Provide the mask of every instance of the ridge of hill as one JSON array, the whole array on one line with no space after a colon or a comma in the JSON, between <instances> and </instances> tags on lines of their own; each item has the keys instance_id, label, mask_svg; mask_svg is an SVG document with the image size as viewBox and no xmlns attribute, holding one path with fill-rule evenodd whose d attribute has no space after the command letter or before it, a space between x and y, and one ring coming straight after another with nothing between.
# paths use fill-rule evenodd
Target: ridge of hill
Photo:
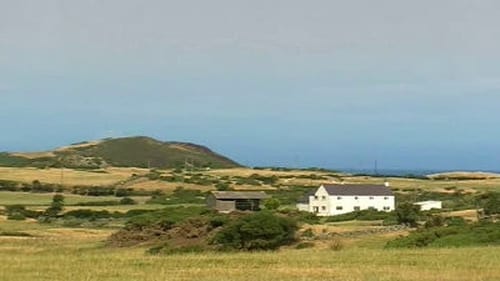
<instances>
[{"instance_id":1,"label":"ridge of hill","mask_svg":"<svg viewBox=\"0 0 500 281\"><path fill-rule=\"evenodd\" d=\"M165 168L181 168L187 163L197 168L227 168L240 167L238 163L203 146L197 144L182 142L165 142L143 136L136 137L111 138L95 141L79 143L45 152L23 153L10 153L6 152L0 153L0 166L21 167L60 167L90 169L113 166L118 167Z\"/></svg>"}]
</instances>

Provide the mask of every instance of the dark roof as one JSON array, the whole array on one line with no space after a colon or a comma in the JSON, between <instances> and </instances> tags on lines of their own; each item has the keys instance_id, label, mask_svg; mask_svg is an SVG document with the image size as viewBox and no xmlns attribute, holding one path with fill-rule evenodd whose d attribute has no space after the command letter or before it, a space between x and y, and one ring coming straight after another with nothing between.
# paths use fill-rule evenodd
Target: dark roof
<instances>
[{"instance_id":1,"label":"dark roof","mask_svg":"<svg viewBox=\"0 0 500 281\"><path fill-rule=\"evenodd\" d=\"M309 191L306 194L298 200L298 203L301 203L308 204L310 200L310 196L312 196L316 193L317 189L313 189Z\"/></svg>"},{"instance_id":2,"label":"dark roof","mask_svg":"<svg viewBox=\"0 0 500 281\"><path fill-rule=\"evenodd\" d=\"M228 200L233 199L264 199L269 198L269 195L262 191L254 192L256 191L240 191L242 192L234 191L213 191L212 193L216 199L224 199Z\"/></svg>"},{"instance_id":3,"label":"dark roof","mask_svg":"<svg viewBox=\"0 0 500 281\"><path fill-rule=\"evenodd\" d=\"M329 195L338 196L336 195L353 196L357 195L362 196L392 196L393 194L390 188L383 185L374 185L352 184L344 184L346 185L338 184L332 185L323 185Z\"/></svg>"}]
</instances>

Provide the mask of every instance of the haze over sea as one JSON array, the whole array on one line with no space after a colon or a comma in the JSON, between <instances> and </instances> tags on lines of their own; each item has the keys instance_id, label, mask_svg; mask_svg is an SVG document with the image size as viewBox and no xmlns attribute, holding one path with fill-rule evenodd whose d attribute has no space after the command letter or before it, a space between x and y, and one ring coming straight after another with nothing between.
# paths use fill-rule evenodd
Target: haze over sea
<instances>
[{"instance_id":1,"label":"haze over sea","mask_svg":"<svg viewBox=\"0 0 500 281\"><path fill-rule=\"evenodd\" d=\"M205 145L243 164L253 166L348 167L354 169L373 169L373 160L380 160L380 169L425 170L500 170L500 131L497 124L500 118L500 0L349 1L242 1L226 0L204 1L145 1L120 0L98 1L28 0L24 1L0 1L0 151L28 151L45 150L80 141L119 136L145 135L164 140L188 141Z\"/></svg>"}]
</instances>

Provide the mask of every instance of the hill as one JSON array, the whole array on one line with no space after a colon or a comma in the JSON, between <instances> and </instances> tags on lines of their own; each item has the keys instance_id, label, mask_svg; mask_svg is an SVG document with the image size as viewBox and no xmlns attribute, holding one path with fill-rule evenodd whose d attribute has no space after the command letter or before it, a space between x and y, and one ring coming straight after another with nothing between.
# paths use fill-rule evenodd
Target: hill
<instances>
[{"instance_id":1,"label":"hill","mask_svg":"<svg viewBox=\"0 0 500 281\"><path fill-rule=\"evenodd\" d=\"M226 168L239 167L240 165L228 158L214 152L208 148L197 144L178 142L164 142L147 137L128 137L126 138L107 139L90 142L83 142L60 148L52 151L32 153L0 153L0 166L21 167L61 167L90 169L109 166L120 167L165 168L176 168L184 166L186 161L197 167Z\"/></svg>"}]
</instances>

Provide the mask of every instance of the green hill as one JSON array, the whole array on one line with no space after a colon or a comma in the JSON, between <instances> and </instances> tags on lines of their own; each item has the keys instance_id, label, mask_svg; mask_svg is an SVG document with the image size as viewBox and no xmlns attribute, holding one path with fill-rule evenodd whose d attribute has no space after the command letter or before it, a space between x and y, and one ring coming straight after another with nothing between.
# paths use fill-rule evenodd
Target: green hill
<instances>
[{"instance_id":1,"label":"green hill","mask_svg":"<svg viewBox=\"0 0 500 281\"><path fill-rule=\"evenodd\" d=\"M36 153L0 153L0 166L27 167L25 166L44 167L93 168L97 168L106 166L125 167L176 168L185 166L186 162L197 168L207 167L214 168L230 168L239 166L240 165L228 158L214 152L206 147L190 143L176 142L163 142L147 137L128 137L126 138L108 139L91 142L84 142L61 148L52 151Z\"/></svg>"}]
</instances>

